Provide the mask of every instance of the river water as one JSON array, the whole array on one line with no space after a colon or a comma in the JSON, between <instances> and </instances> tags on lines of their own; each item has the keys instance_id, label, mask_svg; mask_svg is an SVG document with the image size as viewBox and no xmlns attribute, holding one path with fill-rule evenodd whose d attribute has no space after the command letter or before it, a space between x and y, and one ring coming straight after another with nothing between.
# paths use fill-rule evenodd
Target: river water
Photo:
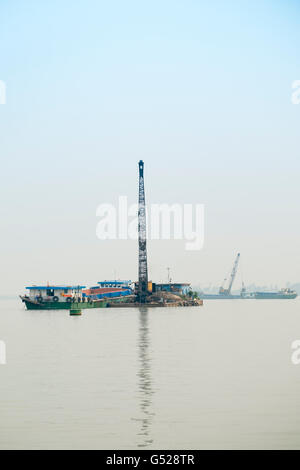
<instances>
[{"instance_id":1,"label":"river water","mask_svg":"<svg viewBox=\"0 0 300 470\"><path fill-rule=\"evenodd\" d=\"M0 304L0 339L6 344L6 364L0 365L0 449L247 449L251 448L276 449L300 448L300 367L291 362L291 343L300 337L300 300L206 300L203 307L138 309L103 309L87 310L79 317L72 317L65 311L26 311L19 299L1 299Z\"/></svg>"}]
</instances>

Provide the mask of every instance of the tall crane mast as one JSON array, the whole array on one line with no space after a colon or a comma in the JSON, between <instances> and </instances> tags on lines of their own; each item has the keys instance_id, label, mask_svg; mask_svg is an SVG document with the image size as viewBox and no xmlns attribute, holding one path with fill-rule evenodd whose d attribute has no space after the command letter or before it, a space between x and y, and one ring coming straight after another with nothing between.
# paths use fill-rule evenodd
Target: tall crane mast
<instances>
[{"instance_id":1,"label":"tall crane mast","mask_svg":"<svg viewBox=\"0 0 300 470\"><path fill-rule=\"evenodd\" d=\"M240 255L240 253L238 253L234 263L232 271L230 277L229 285L227 289L225 289L222 287L220 288L219 293L219 294L224 295L230 295L232 286L236 276L238 266Z\"/></svg>"},{"instance_id":2,"label":"tall crane mast","mask_svg":"<svg viewBox=\"0 0 300 470\"><path fill-rule=\"evenodd\" d=\"M139 192L138 215L138 233L139 255L138 277L139 281L138 288L138 299L140 303L145 303L148 292L148 278L147 257L146 240L147 236L146 229L146 215L145 202L144 179L144 162L140 159L139 164Z\"/></svg>"}]
</instances>

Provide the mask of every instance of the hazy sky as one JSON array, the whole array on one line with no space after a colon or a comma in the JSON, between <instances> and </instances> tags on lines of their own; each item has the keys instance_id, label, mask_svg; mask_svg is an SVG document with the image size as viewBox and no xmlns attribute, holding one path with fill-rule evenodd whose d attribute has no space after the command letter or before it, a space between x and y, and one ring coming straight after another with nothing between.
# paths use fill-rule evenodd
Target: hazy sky
<instances>
[{"instance_id":1,"label":"hazy sky","mask_svg":"<svg viewBox=\"0 0 300 470\"><path fill-rule=\"evenodd\" d=\"M116 203L119 195L127 195L131 203L137 200L137 161L142 158L145 162L147 202L166 203L205 203L205 247L199 252L185 252L183 241L157 241L149 243L149 269L152 280L166 279L166 267L170 265L174 280L198 283L221 282L231 266L237 250L241 252L245 282L270 283L300 282L300 169L299 140L300 106L291 104L292 82L300 78L300 5L298 0L212 1L189 0L115 1L32 1L2 0L0 6L0 80L6 81L7 103L0 106L1 194L1 293L20 293L25 285L44 282L91 283L114 276L137 279L137 247L134 241L101 241L96 238L96 208L101 203Z\"/></svg>"}]
</instances>

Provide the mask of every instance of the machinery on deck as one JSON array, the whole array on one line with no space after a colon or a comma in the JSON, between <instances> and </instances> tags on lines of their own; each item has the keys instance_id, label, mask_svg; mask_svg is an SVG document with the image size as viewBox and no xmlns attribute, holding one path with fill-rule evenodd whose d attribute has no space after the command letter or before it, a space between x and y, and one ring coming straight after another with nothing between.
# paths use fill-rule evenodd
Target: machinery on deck
<instances>
[{"instance_id":1,"label":"machinery on deck","mask_svg":"<svg viewBox=\"0 0 300 470\"><path fill-rule=\"evenodd\" d=\"M234 263L230 276L228 287L226 289L224 286L228 279L224 279L223 285L219 288L219 293L215 294L207 294L203 292L200 294L203 299L235 299L246 298L246 291L243 283L241 292L239 295L231 293L232 288L237 272L239 262L240 258L240 253L238 253L234 262Z\"/></svg>"},{"instance_id":2,"label":"machinery on deck","mask_svg":"<svg viewBox=\"0 0 300 470\"><path fill-rule=\"evenodd\" d=\"M231 291L233 283L235 279L239 262L240 257L240 253L238 253L233 266L232 272L231 272L229 284L227 289L226 289L222 286L220 287L219 292L220 295L227 295L227 296L231 295Z\"/></svg>"}]
</instances>

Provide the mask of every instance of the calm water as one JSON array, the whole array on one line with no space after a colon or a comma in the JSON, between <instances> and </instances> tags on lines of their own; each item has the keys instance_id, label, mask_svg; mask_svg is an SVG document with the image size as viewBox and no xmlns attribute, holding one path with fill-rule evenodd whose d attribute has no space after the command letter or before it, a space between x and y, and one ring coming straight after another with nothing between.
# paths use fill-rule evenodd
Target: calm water
<instances>
[{"instance_id":1,"label":"calm water","mask_svg":"<svg viewBox=\"0 0 300 470\"><path fill-rule=\"evenodd\" d=\"M71 317L64 311L42 312L26 311L19 300L10 299L0 302L0 339L6 342L7 364L0 367L0 448L7 449L85 448L102 449L167 448L171 449L224 448L300 448L300 366L291 364L291 341L300 338L300 300L282 301L263 300L205 301L203 308L137 309L104 309L83 311L82 317Z\"/></svg>"}]
</instances>

